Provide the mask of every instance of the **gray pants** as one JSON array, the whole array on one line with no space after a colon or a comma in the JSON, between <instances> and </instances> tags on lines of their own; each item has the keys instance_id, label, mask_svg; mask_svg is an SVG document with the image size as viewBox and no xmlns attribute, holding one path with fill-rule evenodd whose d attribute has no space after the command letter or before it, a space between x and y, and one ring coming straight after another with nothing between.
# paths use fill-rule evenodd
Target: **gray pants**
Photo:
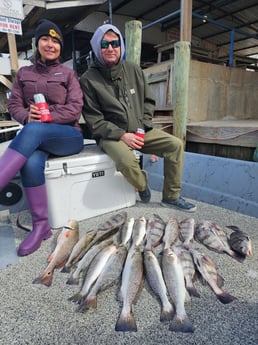
<instances>
[{"instance_id":1,"label":"gray pants","mask_svg":"<svg viewBox=\"0 0 258 345\"><path fill-rule=\"evenodd\" d=\"M184 159L184 146L182 140L162 130L156 129L152 129L145 134L144 146L139 151L146 154L152 154L164 158L164 174L163 199L177 199L180 195L182 174ZM145 175L141 170L137 159L132 149L129 147L122 141L107 140L101 139L99 145L104 152L106 153L112 158L116 165L116 169L122 173L127 180L131 184L140 191L145 190L147 183Z\"/></svg>"}]
</instances>

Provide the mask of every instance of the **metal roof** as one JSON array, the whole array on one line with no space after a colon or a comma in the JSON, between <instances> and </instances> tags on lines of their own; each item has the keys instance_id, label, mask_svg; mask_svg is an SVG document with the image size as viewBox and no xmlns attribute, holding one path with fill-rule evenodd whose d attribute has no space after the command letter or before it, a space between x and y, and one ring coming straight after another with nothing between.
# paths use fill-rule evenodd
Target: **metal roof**
<instances>
[{"instance_id":1,"label":"metal roof","mask_svg":"<svg viewBox=\"0 0 258 345\"><path fill-rule=\"evenodd\" d=\"M60 1L56 0L23 0L25 17L22 23L23 31L23 36L16 38L18 50L26 50L30 45L30 41L33 36L35 27L37 22L40 18L47 18L56 22L60 27L64 34L68 34L72 31L74 26L84 19L91 13L97 11L105 13L111 20L113 16L119 15L147 22L153 22L165 17L167 19L157 24L162 32L169 30L180 30L180 14L175 14L180 8L180 0L112 0L106 1L82 0L78 1L74 0L64 0ZM216 47L220 52L220 57L226 56L230 49L230 43L234 34L234 45L231 45L235 55L240 56L249 57L258 53L258 0L193 0L192 35ZM8 49L6 34L0 33L0 52L6 52ZM84 41L89 39L92 33L83 32ZM76 40L74 44L79 44Z\"/></svg>"}]
</instances>

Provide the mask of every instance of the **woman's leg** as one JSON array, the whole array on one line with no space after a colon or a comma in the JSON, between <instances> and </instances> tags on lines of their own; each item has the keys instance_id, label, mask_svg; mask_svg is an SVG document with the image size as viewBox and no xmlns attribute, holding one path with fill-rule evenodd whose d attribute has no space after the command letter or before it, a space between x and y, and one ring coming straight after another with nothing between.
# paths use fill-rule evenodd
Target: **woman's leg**
<instances>
[{"instance_id":1,"label":"woman's leg","mask_svg":"<svg viewBox=\"0 0 258 345\"><path fill-rule=\"evenodd\" d=\"M48 157L49 153L60 156L73 154L79 152L83 146L83 137L77 130L69 126L55 125L47 126L31 126L19 137L11 143L12 149L22 152L29 157L21 169L21 178L31 214L33 228L31 232L27 237L20 245L18 249L18 255L22 256L31 254L37 250L40 246L42 241L49 238L52 234L48 220L48 206L44 172L45 168L45 163ZM30 134L30 140L27 139ZM30 148L33 147L34 151Z\"/></svg>"}]
</instances>

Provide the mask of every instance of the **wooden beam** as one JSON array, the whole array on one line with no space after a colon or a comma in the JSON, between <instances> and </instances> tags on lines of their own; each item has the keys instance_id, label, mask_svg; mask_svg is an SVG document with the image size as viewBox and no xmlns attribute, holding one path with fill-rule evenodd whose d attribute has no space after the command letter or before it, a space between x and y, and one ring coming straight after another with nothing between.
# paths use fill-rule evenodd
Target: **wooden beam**
<instances>
[{"instance_id":1,"label":"wooden beam","mask_svg":"<svg viewBox=\"0 0 258 345\"><path fill-rule=\"evenodd\" d=\"M192 0L181 0L181 5L180 32L180 40L182 41L186 41L191 42L192 38Z\"/></svg>"},{"instance_id":2,"label":"wooden beam","mask_svg":"<svg viewBox=\"0 0 258 345\"><path fill-rule=\"evenodd\" d=\"M140 21L132 20L133 21L126 22L125 25L125 30L126 52L126 60L137 64L140 65L141 57L142 35L142 24Z\"/></svg>"},{"instance_id":3,"label":"wooden beam","mask_svg":"<svg viewBox=\"0 0 258 345\"><path fill-rule=\"evenodd\" d=\"M7 33L9 49L11 66L11 74L13 78L14 78L19 68L17 50L15 36L14 34L8 33Z\"/></svg>"},{"instance_id":4,"label":"wooden beam","mask_svg":"<svg viewBox=\"0 0 258 345\"><path fill-rule=\"evenodd\" d=\"M12 82L4 76L2 75L0 75L0 83L1 83L7 87L7 88L11 90L12 86Z\"/></svg>"}]
</instances>

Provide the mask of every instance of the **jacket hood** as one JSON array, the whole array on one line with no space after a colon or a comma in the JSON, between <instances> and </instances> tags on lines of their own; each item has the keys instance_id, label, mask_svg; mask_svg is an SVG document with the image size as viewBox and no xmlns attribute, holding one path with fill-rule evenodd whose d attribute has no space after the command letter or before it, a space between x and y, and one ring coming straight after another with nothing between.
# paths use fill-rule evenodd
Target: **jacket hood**
<instances>
[{"instance_id":1,"label":"jacket hood","mask_svg":"<svg viewBox=\"0 0 258 345\"><path fill-rule=\"evenodd\" d=\"M93 35L90 42L93 52L96 58L100 64L105 66L105 62L103 60L101 52L101 41L106 32L111 30L119 36L121 44L121 52L120 61L122 60L125 52L125 48L122 34L121 33L118 28L110 24L104 24L97 29Z\"/></svg>"}]
</instances>

